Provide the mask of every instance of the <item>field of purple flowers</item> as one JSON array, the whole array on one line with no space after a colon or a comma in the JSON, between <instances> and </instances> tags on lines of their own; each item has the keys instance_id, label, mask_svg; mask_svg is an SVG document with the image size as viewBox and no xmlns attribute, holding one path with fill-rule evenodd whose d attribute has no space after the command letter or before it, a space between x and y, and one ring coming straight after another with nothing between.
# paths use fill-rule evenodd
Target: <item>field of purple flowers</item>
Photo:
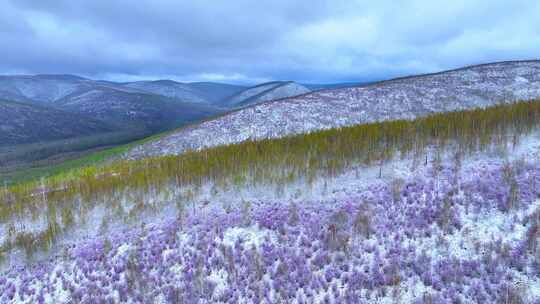
<instances>
[{"instance_id":1,"label":"field of purple flowers","mask_svg":"<svg viewBox=\"0 0 540 304\"><path fill-rule=\"evenodd\" d=\"M8 268L0 277L0 303L324 303L540 303L540 164L521 163L489 163L462 170L457 165L433 167L426 172L404 181L377 181L345 200L328 203L322 202L246 204L225 210L181 216L171 221L113 233L66 247L63 253L45 262L29 266Z\"/></svg>"}]
</instances>

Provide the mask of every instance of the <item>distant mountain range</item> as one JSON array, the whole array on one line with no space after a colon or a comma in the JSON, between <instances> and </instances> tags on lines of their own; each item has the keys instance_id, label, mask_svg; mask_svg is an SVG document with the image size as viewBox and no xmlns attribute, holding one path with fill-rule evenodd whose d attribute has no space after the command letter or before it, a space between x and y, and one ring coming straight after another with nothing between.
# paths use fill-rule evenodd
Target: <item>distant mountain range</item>
<instances>
[{"instance_id":1,"label":"distant mountain range","mask_svg":"<svg viewBox=\"0 0 540 304\"><path fill-rule=\"evenodd\" d=\"M140 81L123 84L123 86L154 94L176 99L188 101L195 103L206 103L221 106L223 101L230 96L235 94L245 89L245 87L227 84L211 83L181 83L170 80L159 80L157 81Z\"/></svg>"},{"instance_id":2,"label":"distant mountain range","mask_svg":"<svg viewBox=\"0 0 540 304\"><path fill-rule=\"evenodd\" d=\"M165 137L138 146L128 153L127 158L141 158L172 154L179 154L189 150L196 150L213 146L230 144L248 140L275 138L317 130L396 119L410 119L435 113L492 106L499 103L540 98L540 61L515 61L486 64L437 73L400 78L357 86L323 90L251 106L196 125L189 126Z\"/></svg>"},{"instance_id":3,"label":"distant mountain range","mask_svg":"<svg viewBox=\"0 0 540 304\"><path fill-rule=\"evenodd\" d=\"M235 109L276 99L307 93L309 89L293 82L271 82L252 87L208 82L182 83L170 80L142 81L124 83L89 79L72 75L16 75L14 76L0 76L0 164L7 158L2 153L2 147L8 147L38 143L42 144L65 139L73 139L68 142L80 148L77 139L92 136L102 140L92 140L100 145L115 144L122 141L122 135L127 141L172 129ZM35 151L27 151L26 145L21 155L42 155L47 158L54 152L46 153ZM57 150L65 152L70 150L65 141L59 141ZM90 143L83 147L91 148ZM116 136L108 136L113 132ZM56 150L49 147L49 151Z\"/></svg>"},{"instance_id":4,"label":"distant mountain range","mask_svg":"<svg viewBox=\"0 0 540 304\"><path fill-rule=\"evenodd\" d=\"M112 130L125 130L142 136L177 127L184 124L226 111L209 103L205 103L155 94L123 84L91 80L69 75L39 75L35 76L0 76L0 99L11 102L9 108L4 101L3 122L4 128L14 125L21 125L10 133L11 141L1 141L0 146L34 142L46 142L54 139L84 136L91 130L95 134ZM34 136L35 132L32 127L39 124L46 126L56 125L58 128L42 128L39 137ZM85 128L89 121L96 122L107 127L97 128ZM24 108L26 117L32 119L20 120ZM67 130L60 132L61 121ZM0 137L5 137L7 133L1 132ZM50 121L53 117L57 121Z\"/></svg>"},{"instance_id":5,"label":"distant mountain range","mask_svg":"<svg viewBox=\"0 0 540 304\"><path fill-rule=\"evenodd\" d=\"M308 89L293 82L273 82L252 87L208 82L182 83L170 80L144 81L121 83L106 81L97 81L71 75L37 75L33 76L0 76L0 98L3 102L3 130L11 129L9 135L2 130L0 138L5 138L9 136L10 140L1 141L0 146L42 141L79 136L113 130L131 130L145 135L173 128L236 108L255 103L306 93ZM40 136L36 136L35 127L39 124L46 126L56 125L55 128L44 127L39 132ZM96 121L104 126L100 128L86 128L90 121L94 127ZM60 130L62 124L71 130ZM21 119L21 113L26 111L25 119ZM48 121L54 117L56 121ZM81 124L76 127L77 121Z\"/></svg>"},{"instance_id":6,"label":"distant mountain range","mask_svg":"<svg viewBox=\"0 0 540 304\"><path fill-rule=\"evenodd\" d=\"M499 103L540 97L540 61L514 61L479 65L432 74L406 77L366 84L343 83L339 84L301 84L290 81L269 82L250 87L209 82L183 83L170 80L142 81L123 83L90 79L68 75L0 76L0 140L0 148L28 144L39 143L119 132L131 140L194 123L169 135L136 148L127 155L132 158L182 153L188 150L239 142L249 139L272 138L330 128L393 119L409 119L433 113L489 106ZM117 135L111 144L120 142ZM105 146L108 140L102 140L98 143Z\"/></svg>"},{"instance_id":7,"label":"distant mountain range","mask_svg":"<svg viewBox=\"0 0 540 304\"><path fill-rule=\"evenodd\" d=\"M244 106L262 103L268 101L309 93L311 90L300 84L290 81L278 81L274 82L269 82L248 88L228 98L226 104L231 107L244 107Z\"/></svg>"},{"instance_id":8,"label":"distant mountain range","mask_svg":"<svg viewBox=\"0 0 540 304\"><path fill-rule=\"evenodd\" d=\"M8 145L25 144L34 142L38 142L44 139L51 140L55 140L78 136L86 136L98 133L104 133L113 131L113 127L109 126L98 120L81 115L36 105L10 101L0 100L0 141L1 145Z\"/></svg>"}]
</instances>

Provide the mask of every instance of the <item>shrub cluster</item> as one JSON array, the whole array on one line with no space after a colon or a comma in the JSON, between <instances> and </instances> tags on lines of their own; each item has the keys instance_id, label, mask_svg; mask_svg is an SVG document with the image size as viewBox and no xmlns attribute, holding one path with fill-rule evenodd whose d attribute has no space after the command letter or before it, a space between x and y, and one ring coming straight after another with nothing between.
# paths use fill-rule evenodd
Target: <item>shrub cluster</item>
<instances>
[{"instance_id":1,"label":"shrub cluster","mask_svg":"<svg viewBox=\"0 0 540 304\"><path fill-rule=\"evenodd\" d=\"M540 303L523 289L537 278L540 268L536 243L538 239L538 211L520 218L540 196L540 169L539 165L523 164L515 170L512 182L506 181L508 166L497 163L488 163L458 175L453 166L442 166L406 181L396 190L395 184L377 181L365 190L333 204L318 203L292 204L285 202L238 207L232 212L214 210L207 214L188 215L164 223L113 233L66 247L65 254L37 265L9 269L0 276L0 301L7 304L14 301L68 303L111 303L122 302L151 303L377 303L382 300L398 303ZM482 218L503 214L508 222L499 235L475 241L470 235L480 234L481 224ZM516 191L516 202L509 208L507 200ZM515 233L515 238L505 236L517 230L524 226L525 233ZM511 189L514 181L518 190Z\"/></svg>"}]
</instances>

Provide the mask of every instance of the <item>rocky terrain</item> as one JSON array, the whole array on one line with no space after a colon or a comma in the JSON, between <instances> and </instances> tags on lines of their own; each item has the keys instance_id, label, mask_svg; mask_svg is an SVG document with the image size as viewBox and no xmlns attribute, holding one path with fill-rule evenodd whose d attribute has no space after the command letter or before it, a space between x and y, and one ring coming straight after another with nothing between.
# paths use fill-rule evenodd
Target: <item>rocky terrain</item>
<instances>
[{"instance_id":1,"label":"rocky terrain","mask_svg":"<svg viewBox=\"0 0 540 304\"><path fill-rule=\"evenodd\" d=\"M235 143L251 139L273 138L318 130L393 119L409 119L434 113L485 107L499 103L536 98L540 97L540 61L519 61L494 63L468 67L439 73L402 78L355 87L325 90L248 107L200 124L184 128L173 134L135 148L127 154L128 159L181 153L206 147Z\"/></svg>"}]
</instances>

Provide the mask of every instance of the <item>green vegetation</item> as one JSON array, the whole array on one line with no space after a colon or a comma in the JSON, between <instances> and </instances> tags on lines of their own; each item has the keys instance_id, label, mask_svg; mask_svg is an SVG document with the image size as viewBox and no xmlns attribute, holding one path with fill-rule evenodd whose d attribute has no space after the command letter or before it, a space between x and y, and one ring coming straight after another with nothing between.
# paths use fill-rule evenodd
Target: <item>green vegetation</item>
<instances>
[{"instance_id":1,"label":"green vegetation","mask_svg":"<svg viewBox=\"0 0 540 304\"><path fill-rule=\"evenodd\" d=\"M88 166L101 166L113 160L135 146L142 144L148 141L155 140L174 131L169 131L162 133L146 137L135 141L131 141L125 136L120 143L107 143L109 144L121 144L114 147L108 147L102 150L95 152L91 152L84 156L78 158L57 162L54 161L50 163L38 162L34 162L33 165L21 169L9 170L5 172L0 172L0 185L10 185L39 180L42 178L60 174L64 172ZM80 148L84 150L90 146ZM126 141L130 142L126 144L121 143ZM135 138L141 137L138 134Z\"/></svg>"},{"instance_id":2,"label":"green vegetation","mask_svg":"<svg viewBox=\"0 0 540 304\"><path fill-rule=\"evenodd\" d=\"M157 206L146 203L161 194L171 200L189 200L206 181L223 188L235 186L263 184L273 185L278 189L289 182L302 178L310 185L317 177L335 176L345 169L357 164L374 165L398 156L413 155L415 159L422 160L431 146L440 151L451 148L463 154L494 147L505 148L510 144L515 144L521 136L540 126L540 100L495 106L490 108L439 114L413 120L389 121L321 131L284 138L258 141L250 141L172 156L133 161L119 160L104 166L89 166L61 172L42 180L27 182L5 187L0 192L0 223L7 223L15 219L39 214L46 217L49 224L45 235L36 235L35 239L48 243L67 226L84 219L86 212L99 205L109 208L112 214L126 214L129 218L139 210L157 209ZM109 153L122 153L127 147L119 148L81 161L89 163L101 160ZM18 243L27 244L29 236L23 235ZM121 202L131 202L130 211L124 211L125 205Z\"/></svg>"},{"instance_id":3,"label":"green vegetation","mask_svg":"<svg viewBox=\"0 0 540 304\"><path fill-rule=\"evenodd\" d=\"M59 174L74 169L92 165L100 164L111 159L115 156L119 155L128 150L128 144L111 148L107 148L101 151L95 152L80 158L69 160L56 164L26 168L18 171L0 174L0 179L4 179L6 184L15 184L34 180L38 180L41 178Z\"/></svg>"},{"instance_id":4,"label":"green vegetation","mask_svg":"<svg viewBox=\"0 0 540 304\"><path fill-rule=\"evenodd\" d=\"M70 139L44 143L31 144L0 148L0 185L10 185L40 180L41 178L53 176L67 171L81 168L87 166L102 166L112 161L125 152L134 147L149 141L155 140L184 128L219 117L225 114L221 113L193 122L186 122L179 128L166 131L145 137L141 130L135 129L124 135L120 132L115 132L106 136L100 135L75 140ZM63 152L71 153L75 151L81 151L75 155L71 155L62 159L49 160L44 158L51 156L58 158L56 154ZM108 146L102 150L92 152L87 149L101 146ZM8 163L13 162L22 162L23 165L8 166Z\"/></svg>"}]
</instances>

